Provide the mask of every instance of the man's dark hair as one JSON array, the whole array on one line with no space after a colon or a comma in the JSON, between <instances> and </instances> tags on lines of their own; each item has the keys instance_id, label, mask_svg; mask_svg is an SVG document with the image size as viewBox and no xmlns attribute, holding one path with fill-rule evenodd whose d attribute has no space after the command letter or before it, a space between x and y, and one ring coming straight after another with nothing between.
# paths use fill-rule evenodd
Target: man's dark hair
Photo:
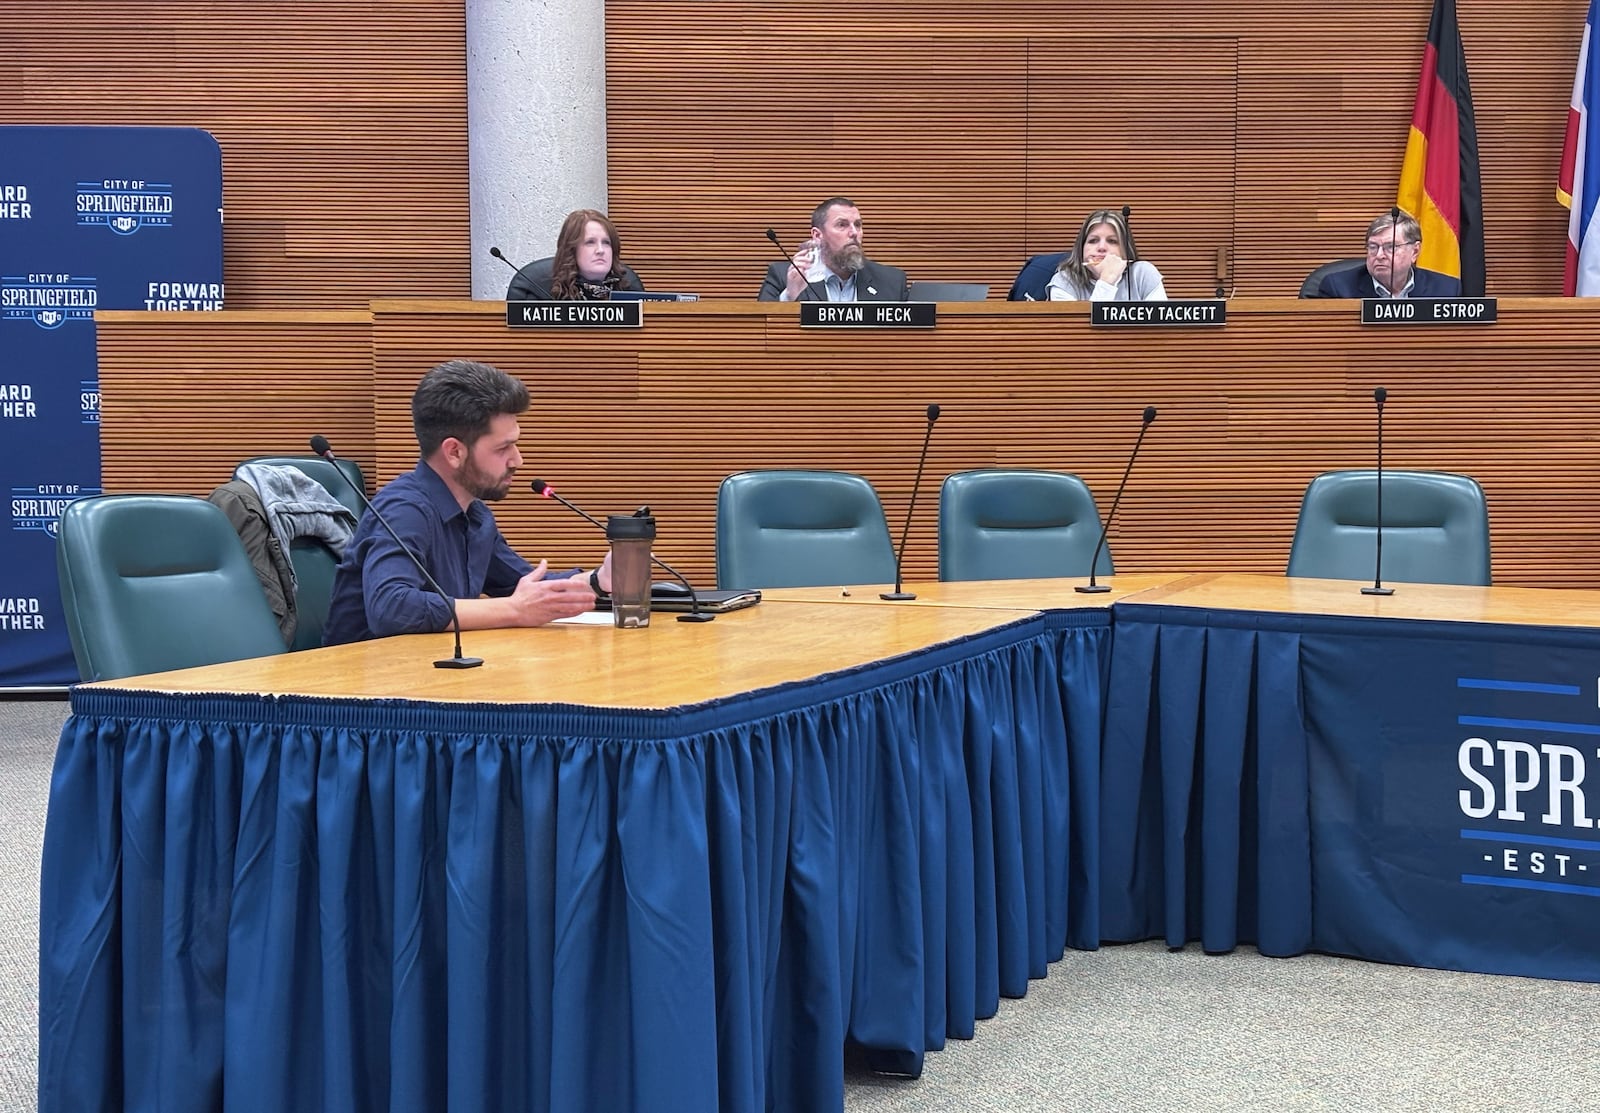
<instances>
[{"instance_id":1,"label":"man's dark hair","mask_svg":"<svg viewBox=\"0 0 1600 1113\"><path fill-rule=\"evenodd\" d=\"M518 379L490 365L466 360L452 360L435 367L425 374L413 394L412 411L414 429L423 457L432 456L447 438L455 438L470 446L487 432L492 419L499 414L517 415L529 409L530 400L526 386Z\"/></svg>"},{"instance_id":2,"label":"man's dark hair","mask_svg":"<svg viewBox=\"0 0 1600 1113\"><path fill-rule=\"evenodd\" d=\"M829 209L835 206L842 206L854 208L859 208L851 199L841 196L836 196L827 199L820 203L813 212L811 227L816 228L823 228Z\"/></svg>"}]
</instances>

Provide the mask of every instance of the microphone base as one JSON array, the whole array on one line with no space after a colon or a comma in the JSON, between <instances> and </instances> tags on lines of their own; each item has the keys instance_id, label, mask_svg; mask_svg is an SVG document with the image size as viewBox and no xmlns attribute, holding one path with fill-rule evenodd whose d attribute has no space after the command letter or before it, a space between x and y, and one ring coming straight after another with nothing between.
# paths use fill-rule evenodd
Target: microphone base
<instances>
[{"instance_id":1,"label":"microphone base","mask_svg":"<svg viewBox=\"0 0 1600 1113\"><path fill-rule=\"evenodd\" d=\"M1076 586L1074 590L1079 593L1105 593L1111 590L1109 585L1091 583L1089 584Z\"/></svg>"},{"instance_id":2,"label":"microphone base","mask_svg":"<svg viewBox=\"0 0 1600 1113\"><path fill-rule=\"evenodd\" d=\"M1361 587L1360 591L1363 595L1386 596L1394 595L1394 589L1377 585Z\"/></svg>"},{"instance_id":3,"label":"microphone base","mask_svg":"<svg viewBox=\"0 0 1600 1113\"><path fill-rule=\"evenodd\" d=\"M880 599L887 601L904 601L915 600L917 597L915 593L900 591L880 593Z\"/></svg>"},{"instance_id":4,"label":"microphone base","mask_svg":"<svg viewBox=\"0 0 1600 1113\"><path fill-rule=\"evenodd\" d=\"M434 661L434 667L444 669L467 669L483 666L483 659L468 657L453 657Z\"/></svg>"},{"instance_id":5,"label":"microphone base","mask_svg":"<svg viewBox=\"0 0 1600 1113\"><path fill-rule=\"evenodd\" d=\"M713 621L716 617L714 613L700 612L690 612L677 615L677 622L685 622L700 623Z\"/></svg>"}]
</instances>

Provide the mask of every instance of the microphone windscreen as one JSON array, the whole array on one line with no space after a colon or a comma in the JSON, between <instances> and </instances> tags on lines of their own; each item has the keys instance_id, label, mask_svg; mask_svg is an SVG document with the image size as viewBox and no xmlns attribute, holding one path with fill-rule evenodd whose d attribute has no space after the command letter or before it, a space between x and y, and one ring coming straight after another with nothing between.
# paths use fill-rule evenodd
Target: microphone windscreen
<instances>
[{"instance_id":1,"label":"microphone windscreen","mask_svg":"<svg viewBox=\"0 0 1600 1113\"><path fill-rule=\"evenodd\" d=\"M1144 409L1143 416L1143 423L1147 425L1151 423L1156 419L1157 413L1156 407L1152 406L1148 406Z\"/></svg>"},{"instance_id":2,"label":"microphone windscreen","mask_svg":"<svg viewBox=\"0 0 1600 1113\"><path fill-rule=\"evenodd\" d=\"M926 415L929 423L936 422L940 416L941 410L939 404L931 404L927 406Z\"/></svg>"},{"instance_id":3,"label":"microphone windscreen","mask_svg":"<svg viewBox=\"0 0 1600 1113\"><path fill-rule=\"evenodd\" d=\"M1381 404L1386 402L1387 393L1386 388L1382 387L1374 388L1373 397L1375 402Z\"/></svg>"},{"instance_id":4,"label":"microphone windscreen","mask_svg":"<svg viewBox=\"0 0 1600 1113\"><path fill-rule=\"evenodd\" d=\"M325 436L319 434L311 437L309 443L312 450L316 455L325 457L331 453L331 445Z\"/></svg>"},{"instance_id":5,"label":"microphone windscreen","mask_svg":"<svg viewBox=\"0 0 1600 1113\"><path fill-rule=\"evenodd\" d=\"M774 228L768 227L765 232L766 238L775 243L779 242Z\"/></svg>"},{"instance_id":6,"label":"microphone windscreen","mask_svg":"<svg viewBox=\"0 0 1600 1113\"><path fill-rule=\"evenodd\" d=\"M547 492L553 492L553 489L542 479L537 478L531 481L530 487L533 492L540 495L547 495Z\"/></svg>"}]
</instances>

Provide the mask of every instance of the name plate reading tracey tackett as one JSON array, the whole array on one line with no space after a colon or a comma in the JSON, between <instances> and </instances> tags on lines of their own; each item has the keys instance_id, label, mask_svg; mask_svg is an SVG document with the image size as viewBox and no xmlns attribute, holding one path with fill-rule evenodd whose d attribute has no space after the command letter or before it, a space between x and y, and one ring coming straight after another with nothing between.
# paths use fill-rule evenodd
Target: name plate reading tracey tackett
<instances>
[{"instance_id":1,"label":"name plate reading tracey tackett","mask_svg":"<svg viewBox=\"0 0 1600 1113\"><path fill-rule=\"evenodd\" d=\"M508 327L519 328L637 328L642 326L642 304L637 301L579 301L520 301L507 303L506 320Z\"/></svg>"},{"instance_id":2,"label":"name plate reading tracey tackett","mask_svg":"<svg viewBox=\"0 0 1600 1113\"><path fill-rule=\"evenodd\" d=\"M1363 324L1494 324L1497 317L1497 299L1462 297L1458 298L1363 298L1361 318Z\"/></svg>"},{"instance_id":3,"label":"name plate reading tracey tackett","mask_svg":"<svg viewBox=\"0 0 1600 1113\"><path fill-rule=\"evenodd\" d=\"M936 326L936 304L931 302L885 303L862 302L844 303L805 301L800 303L800 323L801 327L849 328L932 328Z\"/></svg>"},{"instance_id":4,"label":"name plate reading tracey tackett","mask_svg":"<svg viewBox=\"0 0 1600 1113\"><path fill-rule=\"evenodd\" d=\"M1226 302L1222 299L1184 299L1159 301L1101 301L1091 303L1091 326L1154 326L1177 327L1212 326L1224 325L1226 320Z\"/></svg>"}]
</instances>

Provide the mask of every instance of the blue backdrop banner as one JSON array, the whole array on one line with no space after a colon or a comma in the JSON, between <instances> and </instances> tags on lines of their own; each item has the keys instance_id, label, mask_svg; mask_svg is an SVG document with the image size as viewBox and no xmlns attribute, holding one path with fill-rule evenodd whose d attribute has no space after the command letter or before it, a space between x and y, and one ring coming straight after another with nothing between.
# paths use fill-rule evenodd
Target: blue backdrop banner
<instances>
[{"instance_id":1,"label":"blue backdrop banner","mask_svg":"<svg viewBox=\"0 0 1600 1113\"><path fill-rule=\"evenodd\" d=\"M0 687L58 686L77 680L56 584L55 541L62 508L76 498L100 493L99 394L94 316L96 309L221 310L223 303L221 155L214 137L196 128L0 126L0 436L4 436L8 518L0 535Z\"/></svg>"}]
</instances>

